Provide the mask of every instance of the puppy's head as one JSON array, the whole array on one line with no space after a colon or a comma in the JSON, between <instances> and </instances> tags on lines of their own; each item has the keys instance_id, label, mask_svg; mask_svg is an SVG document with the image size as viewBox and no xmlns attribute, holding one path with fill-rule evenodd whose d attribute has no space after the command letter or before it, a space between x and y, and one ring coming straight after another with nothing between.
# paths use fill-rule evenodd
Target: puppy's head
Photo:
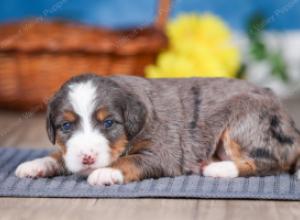
<instances>
[{"instance_id":1,"label":"puppy's head","mask_svg":"<svg viewBox=\"0 0 300 220\"><path fill-rule=\"evenodd\" d=\"M126 150L128 141L138 134L143 127L145 121L146 113L145 107L138 99L109 78L105 78L94 75L88 74L75 77L66 82L54 96L48 105L47 116L47 130L50 141L54 144L57 143L63 150L65 164L68 170L74 173L88 174L94 169L107 166L120 157Z\"/></svg>"}]
</instances>

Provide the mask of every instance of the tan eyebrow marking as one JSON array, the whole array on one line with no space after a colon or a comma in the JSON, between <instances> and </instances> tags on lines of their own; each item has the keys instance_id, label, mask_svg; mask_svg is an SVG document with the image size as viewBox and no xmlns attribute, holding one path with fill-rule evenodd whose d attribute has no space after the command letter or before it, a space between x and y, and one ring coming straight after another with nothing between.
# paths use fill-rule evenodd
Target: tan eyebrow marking
<instances>
[{"instance_id":1,"label":"tan eyebrow marking","mask_svg":"<svg viewBox=\"0 0 300 220\"><path fill-rule=\"evenodd\" d=\"M65 121L74 122L76 119L77 118L74 112L70 111L65 111L63 114L63 118Z\"/></svg>"},{"instance_id":2,"label":"tan eyebrow marking","mask_svg":"<svg viewBox=\"0 0 300 220\"><path fill-rule=\"evenodd\" d=\"M96 117L99 121L103 121L108 115L109 113L106 108L102 108L98 110L96 116Z\"/></svg>"}]
</instances>

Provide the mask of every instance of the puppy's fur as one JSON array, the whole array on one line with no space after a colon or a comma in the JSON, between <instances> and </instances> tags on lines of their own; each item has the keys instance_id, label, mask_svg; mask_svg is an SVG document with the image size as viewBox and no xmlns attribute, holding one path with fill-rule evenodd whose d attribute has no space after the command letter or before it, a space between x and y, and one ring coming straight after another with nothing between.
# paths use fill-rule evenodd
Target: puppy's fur
<instances>
[{"instance_id":1,"label":"puppy's fur","mask_svg":"<svg viewBox=\"0 0 300 220\"><path fill-rule=\"evenodd\" d=\"M276 174L285 171L296 172L300 166L300 133L295 124L271 90L254 86L244 81L218 78L164 79L147 79L135 77L101 77L90 74L75 77L66 82L55 95L48 105L47 120L47 129L49 138L53 144L57 143L61 147L60 151L47 157L24 163L17 168L16 175L20 177L43 177L57 175L67 172L88 175L88 182L93 185L103 185L135 181L147 178L156 178L166 176L176 176L186 174L196 174L214 177L228 177L266 175Z\"/></svg>"}]
</instances>

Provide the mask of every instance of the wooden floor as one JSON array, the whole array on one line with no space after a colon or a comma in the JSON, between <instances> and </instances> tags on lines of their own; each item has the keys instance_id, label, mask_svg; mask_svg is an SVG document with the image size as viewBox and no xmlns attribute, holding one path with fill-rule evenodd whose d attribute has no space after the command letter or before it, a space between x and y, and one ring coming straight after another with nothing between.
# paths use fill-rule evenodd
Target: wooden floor
<instances>
[{"instance_id":1,"label":"wooden floor","mask_svg":"<svg viewBox=\"0 0 300 220\"><path fill-rule=\"evenodd\" d=\"M174 220L181 219L187 220L191 219L212 220L225 219L236 220L245 220L249 219L253 220L264 219L284 220L300 218L300 202L293 202L241 200L212 200L180 199L81 199L25 198L0 198L0 219L6 220L15 219L45 220L50 219L70 219L74 220L78 219L93 220L91 219L112 220L124 219L137 220L146 219L157 220L162 219L166 220L170 219ZM6 111L0 111L0 147L38 148L51 146L46 135L43 114L10 112ZM295 119L298 126L300 125L300 100L289 100L285 102L290 112Z\"/></svg>"}]
</instances>

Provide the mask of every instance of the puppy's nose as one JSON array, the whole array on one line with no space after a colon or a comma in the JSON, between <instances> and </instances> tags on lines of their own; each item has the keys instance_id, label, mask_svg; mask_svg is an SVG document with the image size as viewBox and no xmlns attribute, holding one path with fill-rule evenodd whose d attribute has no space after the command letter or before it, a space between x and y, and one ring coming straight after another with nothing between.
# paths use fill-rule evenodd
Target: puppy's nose
<instances>
[{"instance_id":1,"label":"puppy's nose","mask_svg":"<svg viewBox=\"0 0 300 220\"><path fill-rule=\"evenodd\" d=\"M82 164L87 165L91 165L95 163L95 157L90 155L85 154L82 159Z\"/></svg>"}]
</instances>

